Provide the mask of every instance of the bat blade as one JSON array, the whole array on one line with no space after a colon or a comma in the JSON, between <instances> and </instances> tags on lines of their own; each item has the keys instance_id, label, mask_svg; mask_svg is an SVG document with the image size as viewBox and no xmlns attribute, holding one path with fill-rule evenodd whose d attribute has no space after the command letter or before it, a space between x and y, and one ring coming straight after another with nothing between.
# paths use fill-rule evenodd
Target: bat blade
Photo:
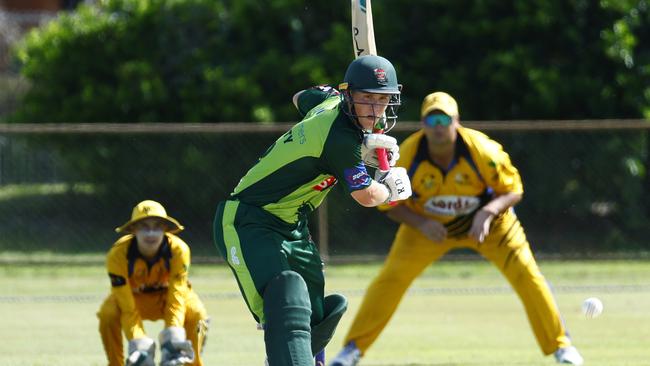
<instances>
[{"instance_id":1,"label":"bat blade","mask_svg":"<svg viewBox=\"0 0 650 366\"><path fill-rule=\"evenodd\" d=\"M355 58L365 55L377 55L374 32L373 20L372 15L371 0L351 0L352 32L354 55L355 53Z\"/></svg>"},{"instance_id":2,"label":"bat blade","mask_svg":"<svg viewBox=\"0 0 650 366\"><path fill-rule=\"evenodd\" d=\"M351 16L352 34L354 54L355 58L366 55L377 55L374 32L373 18L372 15L371 0L351 0ZM386 172L390 170L389 160L385 149L376 149L379 165L379 171ZM383 133L382 127L375 127L372 133Z\"/></svg>"}]
</instances>

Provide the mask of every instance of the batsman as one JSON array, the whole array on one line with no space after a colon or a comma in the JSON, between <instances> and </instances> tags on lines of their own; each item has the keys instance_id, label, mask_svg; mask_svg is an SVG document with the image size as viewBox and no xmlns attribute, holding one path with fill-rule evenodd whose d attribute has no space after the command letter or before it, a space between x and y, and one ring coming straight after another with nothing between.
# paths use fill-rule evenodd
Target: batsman
<instances>
[{"instance_id":1,"label":"batsman","mask_svg":"<svg viewBox=\"0 0 650 366\"><path fill-rule=\"evenodd\" d=\"M105 300L97 314L99 321L99 331L110 366L125 366L122 332L128 340L127 366L154 366L156 345L154 339L148 337L143 326L143 320L164 320L166 326L159 335L161 355L159 366L202 365L201 354L205 342L209 321L204 305L191 287L188 278L190 262L190 248L177 234L185 228L175 219L167 215L165 208L157 201L145 200L136 205L132 211L131 219L115 231L125 234L111 247L106 259L106 264L112 292Z\"/></svg>"},{"instance_id":2,"label":"batsman","mask_svg":"<svg viewBox=\"0 0 650 366\"><path fill-rule=\"evenodd\" d=\"M267 359L269 366L314 366L314 356L323 350L332 337L340 319L347 307L347 300L339 294L324 296L323 262L309 232L307 218L323 201L334 185L339 184L362 206L371 207L408 198L412 194L406 169L392 168L374 179L370 177L366 165L377 166L376 148L384 148L391 152L393 166L398 155L398 145L393 137L371 133L374 126L395 123L400 102L400 88L394 66L383 57L367 56L356 60L349 65L339 92L332 88L316 87L297 93L293 101L305 117L273 143L240 181L228 199L218 204L214 225L214 238L217 249L230 266L252 316L263 328Z\"/></svg>"}]
</instances>

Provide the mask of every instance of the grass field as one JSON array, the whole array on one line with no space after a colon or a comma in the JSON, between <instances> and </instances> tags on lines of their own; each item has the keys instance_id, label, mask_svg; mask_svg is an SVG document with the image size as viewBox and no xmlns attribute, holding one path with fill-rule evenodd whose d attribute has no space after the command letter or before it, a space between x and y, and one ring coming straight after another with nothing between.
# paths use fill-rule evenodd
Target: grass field
<instances>
[{"instance_id":1,"label":"grass field","mask_svg":"<svg viewBox=\"0 0 650 366\"><path fill-rule=\"evenodd\" d=\"M543 357L528 326L521 304L495 269L483 262L442 262L428 269L414 284L388 327L363 360L362 365L554 365L553 357ZM31 265L3 265L0 269L0 312L3 316L0 334L0 366L60 365L73 366L107 365L97 330L96 310L109 289L103 266L85 266L72 264L55 266ZM539 263L547 278L553 285L560 308L577 346L582 352L588 366L650 365L650 310L650 261L609 261L571 262L547 261ZM264 358L263 332L258 331L247 311L229 271L222 265L194 265L191 270L191 277L195 288L204 301L212 318L212 326L204 356L206 366L225 365L262 366ZM334 265L326 267L327 292L340 292L348 296L350 307L327 351L330 357L339 350L343 337L361 301L364 289L378 268L378 264ZM582 299L591 296L601 297L605 306L603 316L588 321L579 313ZM163 324L146 322L150 335L155 337Z\"/></svg>"}]
</instances>

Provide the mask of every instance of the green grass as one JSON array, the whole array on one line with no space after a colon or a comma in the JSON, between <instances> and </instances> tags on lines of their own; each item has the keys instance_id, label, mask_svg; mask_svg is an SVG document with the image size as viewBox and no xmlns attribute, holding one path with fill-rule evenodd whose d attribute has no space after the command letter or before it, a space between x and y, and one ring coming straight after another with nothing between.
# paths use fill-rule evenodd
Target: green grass
<instances>
[{"instance_id":1,"label":"green grass","mask_svg":"<svg viewBox=\"0 0 650 366\"><path fill-rule=\"evenodd\" d=\"M521 304L495 269L485 262L443 262L429 268L414 284L387 328L363 360L362 365L554 365L554 360L541 354L529 328ZM0 269L0 312L4 314L0 336L0 365L48 365L85 366L106 364L97 329L96 311L108 290L108 280L102 266L62 265L55 266L27 265L3 265ZM648 365L647 341L650 337L650 313L647 309L650 302L650 261L563 262L547 261L540 264L547 278L554 286L558 303L575 342L585 357L587 366ZM195 288L204 301L213 320L205 353L206 365L262 365L264 358L263 334L255 329L255 324L246 309L229 270L222 265L193 265L191 277ZM330 266L326 268L327 292L341 292L347 295L351 305L327 351L330 357L336 353L362 298L363 291L378 268L378 264ZM601 298L605 306L603 316L588 321L580 315L580 305L583 299L592 296ZM146 322L150 335L155 337L163 324Z\"/></svg>"}]
</instances>

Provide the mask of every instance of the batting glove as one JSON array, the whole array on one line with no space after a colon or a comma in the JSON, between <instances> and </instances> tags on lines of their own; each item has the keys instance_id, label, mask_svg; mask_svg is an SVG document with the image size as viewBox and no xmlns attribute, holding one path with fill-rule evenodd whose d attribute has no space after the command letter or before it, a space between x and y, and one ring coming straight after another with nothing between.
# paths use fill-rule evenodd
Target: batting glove
<instances>
[{"instance_id":1,"label":"batting glove","mask_svg":"<svg viewBox=\"0 0 650 366\"><path fill-rule=\"evenodd\" d=\"M389 196L386 202L390 202L402 200L409 198L412 194L411 183L406 169L402 167L393 167L386 173L376 172L381 175L377 182L384 184L387 188L389 192Z\"/></svg>"},{"instance_id":2,"label":"batting glove","mask_svg":"<svg viewBox=\"0 0 650 366\"><path fill-rule=\"evenodd\" d=\"M155 366L154 358L155 354L155 343L153 339L146 337L135 339L133 339L128 342L128 356L125 362L126 366Z\"/></svg>"},{"instance_id":3,"label":"batting glove","mask_svg":"<svg viewBox=\"0 0 650 366\"><path fill-rule=\"evenodd\" d=\"M362 159L366 165L375 168L379 167L379 162L377 156L376 149L381 148L386 149L390 166L394 166L399 158L399 146L396 139L388 135L372 133L365 136L363 143L361 146L361 153Z\"/></svg>"},{"instance_id":4,"label":"batting glove","mask_svg":"<svg viewBox=\"0 0 650 366\"><path fill-rule=\"evenodd\" d=\"M190 341L186 339L186 333L184 328L180 327L167 327L159 334L159 339L161 346L161 359L160 366L176 366L194 362L194 358L195 354Z\"/></svg>"}]
</instances>

